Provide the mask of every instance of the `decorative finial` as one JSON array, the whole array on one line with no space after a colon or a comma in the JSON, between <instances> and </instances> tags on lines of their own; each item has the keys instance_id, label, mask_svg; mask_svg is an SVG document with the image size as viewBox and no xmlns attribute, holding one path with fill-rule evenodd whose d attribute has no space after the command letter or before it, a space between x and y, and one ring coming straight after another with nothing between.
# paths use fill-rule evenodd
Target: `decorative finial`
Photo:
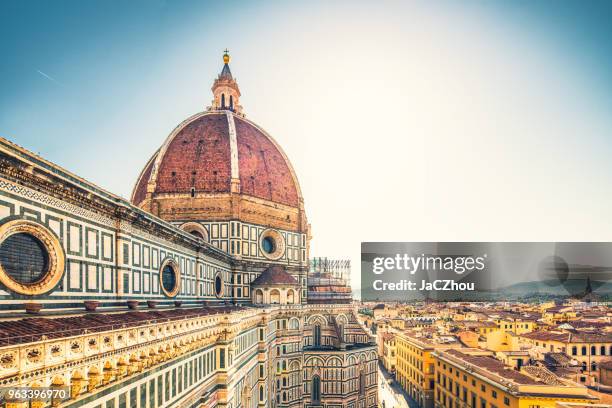
<instances>
[{"instance_id":1,"label":"decorative finial","mask_svg":"<svg viewBox=\"0 0 612 408\"><path fill-rule=\"evenodd\" d=\"M224 63L227 64L228 64L230 60L229 52L230 51L226 48L224 52L223 59Z\"/></svg>"}]
</instances>

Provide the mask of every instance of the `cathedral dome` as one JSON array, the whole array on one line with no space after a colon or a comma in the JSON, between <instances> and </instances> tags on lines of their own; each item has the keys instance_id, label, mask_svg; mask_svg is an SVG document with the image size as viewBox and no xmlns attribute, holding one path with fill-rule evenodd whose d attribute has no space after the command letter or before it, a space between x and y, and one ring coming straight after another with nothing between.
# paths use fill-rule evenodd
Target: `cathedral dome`
<instances>
[{"instance_id":1,"label":"cathedral dome","mask_svg":"<svg viewBox=\"0 0 612 408\"><path fill-rule=\"evenodd\" d=\"M225 67L213 85L214 100L210 108L189 118L177 126L157 152L150 159L141 173L133 191L131 200L136 205L162 218L172 221L240 220L256 224L294 231L305 232L306 226L302 196L296 175L288 159L278 144L263 129L244 117L239 101L240 93L228 67L229 58L224 56Z\"/></svg>"}]
</instances>

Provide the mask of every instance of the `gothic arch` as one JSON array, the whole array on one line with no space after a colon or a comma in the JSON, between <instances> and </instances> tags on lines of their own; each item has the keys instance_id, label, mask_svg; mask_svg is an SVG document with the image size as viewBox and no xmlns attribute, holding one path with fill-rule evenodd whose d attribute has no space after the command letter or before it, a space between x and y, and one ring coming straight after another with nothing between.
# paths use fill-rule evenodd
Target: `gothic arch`
<instances>
[{"instance_id":1,"label":"gothic arch","mask_svg":"<svg viewBox=\"0 0 612 408\"><path fill-rule=\"evenodd\" d=\"M329 366L336 367L341 367L342 365L342 361L339 357L335 356L331 356L327 361L327 365Z\"/></svg>"},{"instance_id":2,"label":"gothic arch","mask_svg":"<svg viewBox=\"0 0 612 408\"><path fill-rule=\"evenodd\" d=\"M292 330L299 330L300 326L299 319L293 317L289 319L288 327Z\"/></svg>"},{"instance_id":3,"label":"gothic arch","mask_svg":"<svg viewBox=\"0 0 612 408\"><path fill-rule=\"evenodd\" d=\"M246 408L250 408L252 404L252 402L251 389L247 381L242 390L241 397L241 407Z\"/></svg>"},{"instance_id":4,"label":"gothic arch","mask_svg":"<svg viewBox=\"0 0 612 408\"><path fill-rule=\"evenodd\" d=\"M325 317L323 315L319 314L315 314L308 317L307 324L310 325L319 324L323 326L327 325L327 321Z\"/></svg>"},{"instance_id":5,"label":"gothic arch","mask_svg":"<svg viewBox=\"0 0 612 408\"><path fill-rule=\"evenodd\" d=\"M336 316L336 320L338 324L347 325L349 321L346 315L341 313Z\"/></svg>"},{"instance_id":6,"label":"gothic arch","mask_svg":"<svg viewBox=\"0 0 612 408\"><path fill-rule=\"evenodd\" d=\"M313 357L309 357L305 362L305 365L308 366L318 367L323 366L323 360L319 357L315 356L311 356Z\"/></svg>"}]
</instances>

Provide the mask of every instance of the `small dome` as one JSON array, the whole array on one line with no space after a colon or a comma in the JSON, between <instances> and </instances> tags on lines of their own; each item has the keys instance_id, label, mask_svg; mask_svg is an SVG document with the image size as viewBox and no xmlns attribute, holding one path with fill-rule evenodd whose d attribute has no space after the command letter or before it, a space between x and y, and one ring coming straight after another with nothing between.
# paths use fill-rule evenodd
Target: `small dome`
<instances>
[{"instance_id":1,"label":"small dome","mask_svg":"<svg viewBox=\"0 0 612 408\"><path fill-rule=\"evenodd\" d=\"M262 272L256 279L252 281L251 286L254 287L281 285L286 286L299 286L299 284L295 278L285 271L284 267L278 266L271 266Z\"/></svg>"}]
</instances>

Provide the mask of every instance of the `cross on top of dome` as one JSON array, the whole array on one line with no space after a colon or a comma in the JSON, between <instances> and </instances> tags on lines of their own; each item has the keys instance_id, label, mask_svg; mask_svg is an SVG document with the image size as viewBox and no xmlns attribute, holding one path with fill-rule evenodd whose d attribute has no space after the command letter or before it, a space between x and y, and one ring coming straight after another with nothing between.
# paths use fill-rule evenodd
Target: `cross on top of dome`
<instances>
[{"instance_id":1,"label":"cross on top of dome","mask_svg":"<svg viewBox=\"0 0 612 408\"><path fill-rule=\"evenodd\" d=\"M224 64L221 72L218 77L213 83L212 90L214 97L210 110L228 110L242 115L242 107L239 103L240 91L237 83L233 77L229 65L230 57L228 48L224 50L223 59Z\"/></svg>"},{"instance_id":2,"label":"cross on top of dome","mask_svg":"<svg viewBox=\"0 0 612 408\"><path fill-rule=\"evenodd\" d=\"M231 79L233 79L229 66L230 59L229 50L225 49L223 57L224 65L222 70L220 74L220 77Z\"/></svg>"}]
</instances>

